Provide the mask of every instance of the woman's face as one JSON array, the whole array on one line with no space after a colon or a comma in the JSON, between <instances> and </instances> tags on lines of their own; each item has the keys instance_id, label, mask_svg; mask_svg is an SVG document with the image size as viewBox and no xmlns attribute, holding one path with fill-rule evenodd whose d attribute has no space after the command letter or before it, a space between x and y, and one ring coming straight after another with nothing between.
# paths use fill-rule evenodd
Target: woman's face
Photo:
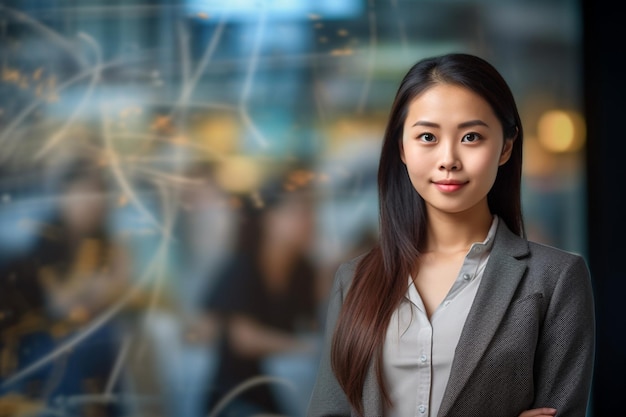
<instances>
[{"instance_id":1,"label":"woman's face","mask_svg":"<svg viewBox=\"0 0 626 417\"><path fill-rule=\"evenodd\" d=\"M269 242L278 243L282 245L286 245L298 251L306 250L311 243L311 239L314 231L314 213L311 199L297 194L288 197L277 206L269 210L265 215L265 219L264 232Z\"/></svg>"},{"instance_id":2,"label":"woman's face","mask_svg":"<svg viewBox=\"0 0 626 417\"><path fill-rule=\"evenodd\" d=\"M467 88L448 84L438 84L420 94L410 103L404 126L401 147L401 158L406 165L410 179L415 189L425 201L428 212L437 211L452 214L470 212L477 209L488 210L487 195L495 180L499 166L507 162L511 154L513 140L504 140L502 126L489 104L483 98Z\"/></svg>"}]
</instances>

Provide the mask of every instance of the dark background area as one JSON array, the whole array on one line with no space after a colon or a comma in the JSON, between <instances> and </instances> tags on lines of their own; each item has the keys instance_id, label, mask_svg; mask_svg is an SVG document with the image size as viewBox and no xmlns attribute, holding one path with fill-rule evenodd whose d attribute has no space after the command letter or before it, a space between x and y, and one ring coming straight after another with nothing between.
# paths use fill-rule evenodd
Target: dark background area
<instances>
[{"instance_id":1,"label":"dark background area","mask_svg":"<svg viewBox=\"0 0 626 417\"><path fill-rule=\"evenodd\" d=\"M626 386L626 324L624 320L624 295L626 291L626 276L619 262L626 252L626 218L623 207L624 190L624 157L626 146L624 138L624 100L626 96L626 81L624 77L625 52L621 44L624 38L624 21L621 13L617 13L613 3L603 1L583 0L585 83L584 92L588 134L587 146L589 263L596 291L597 319L597 357L594 382L593 415L599 417L623 414L623 399Z\"/></svg>"}]
</instances>

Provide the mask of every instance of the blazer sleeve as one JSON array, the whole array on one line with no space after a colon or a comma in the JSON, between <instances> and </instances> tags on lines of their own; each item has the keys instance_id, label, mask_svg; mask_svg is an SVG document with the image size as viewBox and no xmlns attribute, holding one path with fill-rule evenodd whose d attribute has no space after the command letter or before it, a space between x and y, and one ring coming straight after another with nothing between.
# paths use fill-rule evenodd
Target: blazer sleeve
<instances>
[{"instance_id":1,"label":"blazer sleeve","mask_svg":"<svg viewBox=\"0 0 626 417\"><path fill-rule=\"evenodd\" d=\"M307 410L307 417L351 416L351 407L331 368L331 347L333 334L341 307L348 282L354 272L349 263L345 263L338 268L330 294L325 326L325 332L320 362L316 379Z\"/></svg>"},{"instance_id":2,"label":"blazer sleeve","mask_svg":"<svg viewBox=\"0 0 626 417\"><path fill-rule=\"evenodd\" d=\"M590 395L595 349L595 326L594 303L589 271L582 257L576 256L574 262L563 268L557 281L549 304L537 348L535 361L536 369L535 407L554 407L559 417L585 417Z\"/></svg>"}]
</instances>

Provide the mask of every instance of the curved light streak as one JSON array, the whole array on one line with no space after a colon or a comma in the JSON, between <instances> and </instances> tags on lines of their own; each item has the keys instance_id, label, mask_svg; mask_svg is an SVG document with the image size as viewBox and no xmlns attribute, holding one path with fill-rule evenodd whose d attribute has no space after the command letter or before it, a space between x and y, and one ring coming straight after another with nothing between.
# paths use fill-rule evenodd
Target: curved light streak
<instances>
[{"instance_id":1,"label":"curved light streak","mask_svg":"<svg viewBox=\"0 0 626 417\"><path fill-rule=\"evenodd\" d=\"M264 6L261 10L254 40L253 47L248 66L245 79L238 106L239 113L244 123L252 133L254 137L262 147L268 147L268 142L250 115L247 106L247 102L249 98L258 64L260 52L260 48L263 39L266 26L266 17L267 13Z\"/></svg>"},{"instance_id":2,"label":"curved light streak","mask_svg":"<svg viewBox=\"0 0 626 417\"><path fill-rule=\"evenodd\" d=\"M113 175L121 189L122 189L133 204L151 223L161 231L164 236L168 236L166 232L158 221L138 197L122 170L120 165L119 156L112 144L108 120L104 119L102 125L102 135L105 147L106 154L109 158L109 164Z\"/></svg>"},{"instance_id":3,"label":"curved light streak","mask_svg":"<svg viewBox=\"0 0 626 417\"><path fill-rule=\"evenodd\" d=\"M100 79L102 60L102 53L101 49L95 40L84 32L79 33L79 37L85 40L93 48L96 57L95 70L83 96L78 104L60 129L55 133L49 139L35 155L35 159L40 159L63 139L63 136L67 130L74 122L77 118L79 114L83 111L88 100L91 97L96 85Z\"/></svg>"},{"instance_id":4,"label":"curved light streak","mask_svg":"<svg viewBox=\"0 0 626 417\"><path fill-rule=\"evenodd\" d=\"M8 126L4 129L0 135L0 147L2 147L4 142L38 106L44 103L44 99L40 98L34 100L18 115L14 118ZM96 72L100 73L104 69L122 64L124 61L112 61L110 62L101 64L99 68L92 67L74 76L58 86L54 91L54 93L58 94L78 82ZM4 157L5 159L10 155L5 146L2 153L0 153L0 162L5 162L1 159Z\"/></svg>"},{"instance_id":5,"label":"curved light streak","mask_svg":"<svg viewBox=\"0 0 626 417\"><path fill-rule=\"evenodd\" d=\"M234 399L239 395L249 389L259 385L271 383L282 384L295 391L295 388L291 382L285 379L271 376L256 376L243 382L234 388L220 400L207 416L208 417L215 417Z\"/></svg>"},{"instance_id":6,"label":"curved light streak","mask_svg":"<svg viewBox=\"0 0 626 417\"><path fill-rule=\"evenodd\" d=\"M88 67L86 61L78 54L76 52L75 46L66 40L66 38L42 23L19 11L9 7L0 4L0 10L3 10L14 17L17 20L24 22L43 33L47 39L51 39L59 44L69 55L73 56L82 68Z\"/></svg>"},{"instance_id":7,"label":"curved light streak","mask_svg":"<svg viewBox=\"0 0 626 417\"><path fill-rule=\"evenodd\" d=\"M176 112L179 107L188 105L191 94L194 90L199 80L204 73L221 39L226 22L227 15L225 12L221 18L209 43L192 77L190 79L188 73L189 71L187 62L189 62L188 49L185 45L181 45L181 49L183 50L183 70L184 78L183 87L171 113L172 114Z\"/></svg>"}]
</instances>

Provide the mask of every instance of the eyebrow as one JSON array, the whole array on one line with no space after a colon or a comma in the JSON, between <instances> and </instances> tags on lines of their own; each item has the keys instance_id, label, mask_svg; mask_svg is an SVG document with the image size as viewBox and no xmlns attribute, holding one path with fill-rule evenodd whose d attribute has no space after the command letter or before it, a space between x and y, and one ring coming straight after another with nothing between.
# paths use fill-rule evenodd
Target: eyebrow
<instances>
[{"instance_id":1,"label":"eyebrow","mask_svg":"<svg viewBox=\"0 0 626 417\"><path fill-rule=\"evenodd\" d=\"M472 120L461 123L458 126L458 128L465 128L475 126L482 126L489 127L487 123L481 120L477 119L476 120ZM439 124L423 120L419 120L410 127L421 126L439 128L440 126Z\"/></svg>"}]
</instances>

